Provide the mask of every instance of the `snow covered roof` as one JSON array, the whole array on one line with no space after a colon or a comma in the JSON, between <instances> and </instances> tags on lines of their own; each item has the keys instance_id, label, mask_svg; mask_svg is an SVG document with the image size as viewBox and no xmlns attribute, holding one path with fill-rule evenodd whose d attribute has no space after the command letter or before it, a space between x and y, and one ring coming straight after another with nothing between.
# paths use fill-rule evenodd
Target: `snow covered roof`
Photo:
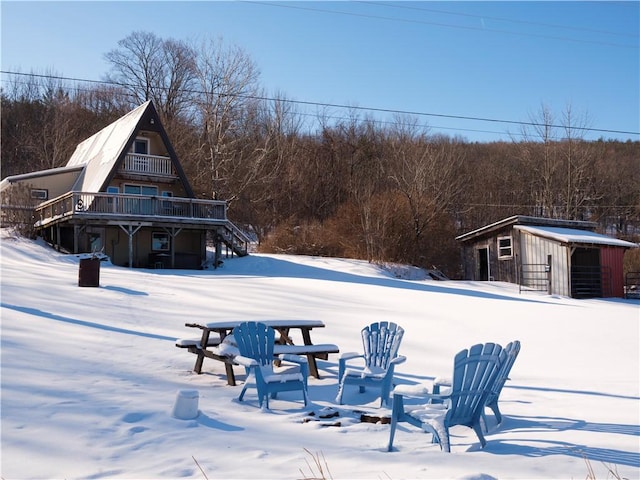
<instances>
[{"instance_id":1,"label":"snow covered roof","mask_svg":"<svg viewBox=\"0 0 640 480\"><path fill-rule=\"evenodd\" d=\"M628 248L634 248L639 246L637 244L589 231L569 228L542 226L535 226L515 225L514 229L567 244L593 244L614 246L618 246Z\"/></svg>"},{"instance_id":2,"label":"snow covered roof","mask_svg":"<svg viewBox=\"0 0 640 480\"><path fill-rule=\"evenodd\" d=\"M147 101L104 128L78 145L65 167L40 171L8 177L0 182L0 191L4 190L13 183L33 178L50 177L71 172L78 172L77 177L68 191L85 192L99 192L103 190L115 171L118 162L126 153L131 143L140 129L151 129L159 134L188 197L194 197L193 192L164 128L151 101Z\"/></svg>"},{"instance_id":3,"label":"snow covered roof","mask_svg":"<svg viewBox=\"0 0 640 480\"><path fill-rule=\"evenodd\" d=\"M119 157L134 134L139 123L150 104L150 100L141 105L79 144L68 162L66 167L84 165L85 169L71 189L75 191L95 192L99 191L110 173Z\"/></svg>"},{"instance_id":4,"label":"snow covered roof","mask_svg":"<svg viewBox=\"0 0 640 480\"><path fill-rule=\"evenodd\" d=\"M520 215L515 215L476 229L456 237L456 240L464 242L478 238L492 235L493 233L514 225L524 225L539 226L558 227L593 231L597 228L597 224L593 222L570 220L558 219Z\"/></svg>"},{"instance_id":5,"label":"snow covered roof","mask_svg":"<svg viewBox=\"0 0 640 480\"><path fill-rule=\"evenodd\" d=\"M76 171L82 169L82 166L67 166L21 174L5 177L0 183L0 191L3 191L14 183L37 178L48 177Z\"/></svg>"}]
</instances>

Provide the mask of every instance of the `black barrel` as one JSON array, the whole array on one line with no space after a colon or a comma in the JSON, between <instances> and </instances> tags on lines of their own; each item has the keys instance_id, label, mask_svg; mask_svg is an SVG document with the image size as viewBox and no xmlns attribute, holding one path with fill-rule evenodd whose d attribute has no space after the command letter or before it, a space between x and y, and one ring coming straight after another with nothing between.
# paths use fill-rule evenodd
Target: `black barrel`
<instances>
[{"instance_id":1,"label":"black barrel","mask_svg":"<svg viewBox=\"0 0 640 480\"><path fill-rule=\"evenodd\" d=\"M99 287L100 273L100 259L95 258L80 259L79 272L79 278L78 285L81 287Z\"/></svg>"}]
</instances>

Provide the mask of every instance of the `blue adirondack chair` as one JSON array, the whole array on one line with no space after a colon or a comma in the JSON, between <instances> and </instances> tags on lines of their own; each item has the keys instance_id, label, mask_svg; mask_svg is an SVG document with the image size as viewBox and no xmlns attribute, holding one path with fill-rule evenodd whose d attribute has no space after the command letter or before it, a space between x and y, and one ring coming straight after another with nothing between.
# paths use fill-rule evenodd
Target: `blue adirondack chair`
<instances>
[{"instance_id":1,"label":"blue adirondack chair","mask_svg":"<svg viewBox=\"0 0 640 480\"><path fill-rule=\"evenodd\" d=\"M509 377L510 372L517 357L520 351L521 343L517 340L509 343L504 349L504 360L501 366L495 382L486 400L486 407L491 408L498 424L502 423L502 415L498 406L498 401L503 388ZM442 388L451 388L451 379L436 379L434 383L433 393L438 394ZM485 408L482 415L485 431L488 431L488 425Z\"/></svg>"},{"instance_id":2,"label":"blue adirondack chair","mask_svg":"<svg viewBox=\"0 0 640 480\"><path fill-rule=\"evenodd\" d=\"M307 388L308 366L306 358L296 355L286 355L274 356L275 330L260 322L243 322L232 331L240 355L233 358L237 363L245 367L247 374L247 378L238 399L242 401L248 386L256 386L260 407L265 402L266 408L269 409L269 397L276 398L278 392L301 390L305 406L307 405ZM273 362L277 359L293 362L300 366L300 372L290 373L275 373L273 367Z\"/></svg>"},{"instance_id":3,"label":"blue adirondack chair","mask_svg":"<svg viewBox=\"0 0 640 480\"><path fill-rule=\"evenodd\" d=\"M487 397L496 381L502 363L505 359L505 354L500 345L489 343L475 345L458 353L455 357L452 385L450 391L445 394L426 394L418 395L413 386L406 388L399 387L394 390L393 395L392 415L388 450L391 452L396 429L399 422L407 422L433 434L433 442L439 443L442 450L450 453L450 443L449 428L455 425L463 425L473 429L479 438L482 448L487 444L482 431L481 420ZM422 396L428 401L442 402L408 406L405 410L404 396Z\"/></svg>"},{"instance_id":4,"label":"blue adirondack chair","mask_svg":"<svg viewBox=\"0 0 640 480\"><path fill-rule=\"evenodd\" d=\"M486 400L486 407L489 407L494 413L498 425L502 422L502 415L498 406L498 401L503 388L508 378L514 363L520 351L521 346L520 341L516 340L516 341L511 342L504 348L505 358L493 387ZM483 417L485 425L487 425L485 413L483 409Z\"/></svg>"},{"instance_id":5,"label":"blue adirondack chair","mask_svg":"<svg viewBox=\"0 0 640 480\"><path fill-rule=\"evenodd\" d=\"M336 401L341 405L343 396L345 385L357 385L361 394L367 387L381 388L381 406L385 403L389 403L390 394L395 366L405 361L406 357L397 354L404 334L404 329L394 323L385 321L371 324L361 330L364 354L350 352L342 354L339 360L339 387ZM349 366L347 362L360 358L360 363L364 362L364 366Z\"/></svg>"}]
</instances>

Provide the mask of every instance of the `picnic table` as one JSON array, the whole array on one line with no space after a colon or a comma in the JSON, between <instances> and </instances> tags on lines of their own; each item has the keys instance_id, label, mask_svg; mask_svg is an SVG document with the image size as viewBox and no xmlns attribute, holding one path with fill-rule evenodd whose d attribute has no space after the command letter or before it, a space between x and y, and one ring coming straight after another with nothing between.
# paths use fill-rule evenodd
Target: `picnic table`
<instances>
[{"instance_id":1,"label":"picnic table","mask_svg":"<svg viewBox=\"0 0 640 480\"><path fill-rule=\"evenodd\" d=\"M201 329L201 338L181 339L176 339L176 347L185 348L190 352L198 355L193 370L200 375L205 357L224 362L228 385L236 385L233 365L237 365L233 358L239 353L232 343L225 342L225 338L232 334L234 328L239 325L242 321L220 321L208 323L185 323L186 327ZM261 320L261 322L273 328L277 332L274 350L274 355L287 354L306 355L309 366L309 374L315 377L320 378L316 359L328 360L328 353L339 353L338 345L331 344L312 344L311 335L311 329L325 327L324 322L317 320ZM302 343L295 344L290 334L292 330L300 330Z\"/></svg>"}]
</instances>

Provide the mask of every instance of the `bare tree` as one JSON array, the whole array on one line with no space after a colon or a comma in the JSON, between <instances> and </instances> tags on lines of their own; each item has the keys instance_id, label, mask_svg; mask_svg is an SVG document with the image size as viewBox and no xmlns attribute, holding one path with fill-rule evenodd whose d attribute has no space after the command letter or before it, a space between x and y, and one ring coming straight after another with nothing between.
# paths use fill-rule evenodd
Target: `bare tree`
<instances>
[{"instance_id":1,"label":"bare tree","mask_svg":"<svg viewBox=\"0 0 640 480\"><path fill-rule=\"evenodd\" d=\"M565 133L563 141L560 147L566 167L565 191L563 196L565 205L564 207L566 218L573 219L586 219L588 205L596 203L603 198L603 193L596 190L594 182L594 168L598 157L602 151L601 145L584 141L585 128L590 126L588 114L575 115L571 105L568 104L562 115L562 123Z\"/></svg>"},{"instance_id":2,"label":"bare tree","mask_svg":"<svg viewBox=\"0 0 640 480\"><path fill-rule=\"evenodd\" d=\"M76 100L77 94L76 90L54 73L50 72L45 74L16 75L9 77L8 86L2 97L2 159L3 175L21 173L58 167L64 165L83 136L86 130L86 125L83 121L83 108Z\"/></svg>"},{"instance_id":3,"label":"bare tree","mask_svg":"<svg viewBox=\"0 0 640 480\"><path fill-rule=\"evenodd\" d=\"M234 202L239 202L246 216L250 218L257 232L264 232L280 216L288 217L290 201L290 178L287 174L287 166L296 161L300 156L301 146L299 129L301 121L291 102L287 101L282 95L277 98L260 102L251 122L247 124L245 138L230 174L233 189L232 198Z\"/></svg>"},{"instance_id":4,"label":"bare tree","mask_svg":"<svg viewBox=\"0 0 640 480\"><path fill-rule=\"evenodd\" d=\"M0 203L0 226L9 228L19 235L30 238L35 238L34 217L34 207L38 202L31 197L30 190L30 185L24 184L14 184L4 189L1 194Z\"/></svg>"},{"instance_id":5,"label":"bare tree","mask_svg":"<svg viewBox=\"0 0 640 480\"><path fill-rule=\"evenodd\" d=\"M198 176L208 175L213 198L223 197L228 193L223 190L233 158L234 143L241 135L243 122L251 105L255 108L259 72L253 61L242 49L234 46L227 48L221 40L206 39L197 48L198 53L195 65L195 87L198 92L195 102L198 122L201 127L200 161Z\"/></svg>"},{"instance_id":6,"label":"bare tree","mask_svg":"<svg viewBox=\"0 0 640 480\"><path fill-rule=\"evenodd\" d=\"M548 105L542 104L538 113L530 115L530 126L523 126L522 133L524 141L519 144L522 158L530 170L531 189L532 201L538 208L537 214L541 216L554 217L559 215L556 208L559 177L561 169L561 163L556 145L558 141L558 134L553 113Z\"/></svg>"},{"instance_id":7,"label":"bare tree","mask_svg":"<svg viewBox=\"0 0 640 480\"><path fill-rule=\"evenodd\" d=\"M410 214L413 230L414 241L416 245L420 244L427 230L435 220L450 210L464 186L464 179L460 174L465 157L463 145L455 141L440 139L435 142L430 141L425 134L404 128L392 133L390 141L390 155L393 160L393 165L390 176L399 192L405 197Z\"/></svg>"},{"instance_id":8,"label":"bare tree","mask_svg":"<svg viewBox=\"0 0 640 480\"><path fill-rule=\"evenodd\" d=\"M538 207L537 215L575 219L584 219L588 214L587 205L598 201L603 196L595 190L593 170L600 149L598 145L584 140L584 134L589 125L589 120L587 114L576 114L571 105L567 105L557 125L555 116L547 105L543 104L537 116L531 116L532 126L523 128L524 141L519 144L521 155L528 167L533 201Z\"/></svg>"},{"instance_id":9,"label":"bare tree","mask_svg":"<svg viewBox=\"0 0 640 480\"><path fill-rule=\"evenodd\" d=\"M189 105L195 70L195 51L184 42L172 39L163 39L150 32L136 31L118 42L118 48L109 51L104 57L111 65L111 72L106 76L106 80L118 84L131 96L133 104L140 104L151 99L164 119L170 121L185 112Z\"/></svg>"}]
</instances>

